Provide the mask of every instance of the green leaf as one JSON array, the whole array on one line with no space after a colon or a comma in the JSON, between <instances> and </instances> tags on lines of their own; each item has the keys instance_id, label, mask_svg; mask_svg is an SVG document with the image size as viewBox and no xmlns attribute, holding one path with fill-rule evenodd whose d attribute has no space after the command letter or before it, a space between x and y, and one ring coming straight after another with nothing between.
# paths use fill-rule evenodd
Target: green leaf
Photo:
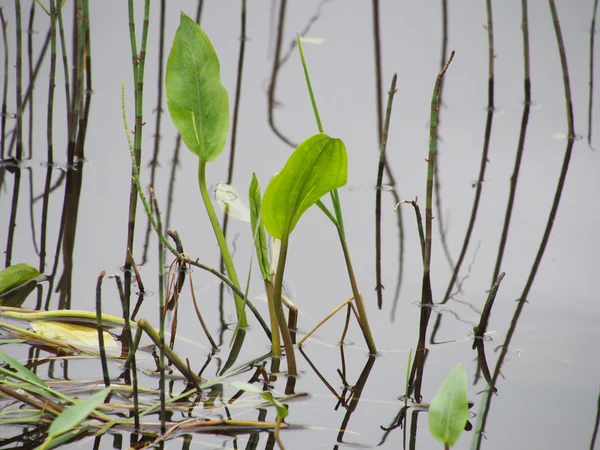
<instances>
[{"instance_id":1,"label":"green leaf","mask_svg":"<svg viewBox=\"0 0 600 450\"><path fill-rule=\"evenodd\" d=\"M288 410L286 406L280 402L273 396L271 392L266 392L255 386L251 384L243 382L235 381L231 383L234 388L248 392L257 394L261 396L268 402L275 406L277 411L277 418L281 420L285 418L288 414Z\"/></svg>"},{"instance_id":2,"label":"green leaf","mask_svg":"<svg viewBox=\"0 0 600 450\"><path fill-rule=\"evenodd\" d=\"M259 184L254 172L249 191L250 219L256 250L256 252L263 280L270 280L270 268L268 246L266 236L263 225L260 219L261 205L261 196Z\"/></svg>"},{"instance_id":3,"label":"green leaf","mask_svg":"<svg viewBox=\"0 0 600 450\"><path fill-rule=\"evenodd\" d=\"M103 403L105 398L110 392L112 388L108 387L94 394L85 400L67 408L53 421L48 430L48 439L53 439L72 430L87 418L99 405Z\"/></svg>"},{"instance_id":4,"label":"green leaf","mask_svg":"<svg viewBox=\"0 0 600 450\"><path fill-rule=\"evenodd\" d=\"M431 402L428 413L429 427L432 434L436 440L451 447L457 442L463 430L468 419L468 410L467 387L466 373L464 367L459 363L450 373Z\"/></svg>"},{"instance_id":5,"label":"green leaf","mask_svg":"<svg viewBox=\"0 0 600 450\"><path fill-rule=\"evenodd\" d=\"M201 161L208 162L217 158L222 151L226 142L229 128L229 105L227 91L220 78L220 67L217 55L208 37L193 20L181 12L180 25L175 35L168 59L166 73L166 94L169 112L174 123L187 147L194 153L199 156Z\"/></svg>"},{"instance_id":6,"label":"green leaf","mask_svg":"<svg viewBox=\"0 0 600 450\"><path fill-rule=\"evenodd\" d=\"M276 239L280 239L284 236L289 236L304 212L325 194L332 190L343 186L347 181L347 157L344 143L339 139L331 137L323 133L319 133L302 142L292 154L281 172L274 177L267 188L263 201L262 216L264 225L269 233Z\"/></svg>"},{"instance_id":7,"label":"green leaf","mask_svg":"<svg viewBox=\"0 0 600 450\"><path fill-rule=\"evenodd\" d=\"M0 272L0 295L5 292L35 279L41 275L37 269L24 263L20 263L8 267Z\"/></svg>"},{"instance_id":8,"label":"green leaf","mask_svg":"<svg viewBox=\"0 0 600 450\"><path fill-rule=\"evenodd\" d=\"M19 362L8 355L0 351L0 358L2 359L12 368L19 374L31 383L44 388L47 389L48 387L44 380L40 378L34 373Z\"/></svg>"}]
</instances>

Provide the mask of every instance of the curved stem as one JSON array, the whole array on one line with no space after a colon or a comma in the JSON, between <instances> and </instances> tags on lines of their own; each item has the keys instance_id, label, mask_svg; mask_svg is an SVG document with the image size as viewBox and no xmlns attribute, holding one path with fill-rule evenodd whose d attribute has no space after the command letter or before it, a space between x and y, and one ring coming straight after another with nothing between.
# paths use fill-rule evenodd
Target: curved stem
<instances>
[{"instance_id":1,"label":"curved stem","mask_svg":"<svg viewBox=\"0 0 600 450\"><path fill-rule=\"evenodd\" d=\"M240 286L231 255L228 249L226 241L221 228L206 185L206 162L199 160L198 182L202 198L220 249L225 265L229 277L238 288ZM247 328L248 324L245 312L245 305L242 297L234 293L235 306L240 327Z\"/></svg>"}]
</instances>

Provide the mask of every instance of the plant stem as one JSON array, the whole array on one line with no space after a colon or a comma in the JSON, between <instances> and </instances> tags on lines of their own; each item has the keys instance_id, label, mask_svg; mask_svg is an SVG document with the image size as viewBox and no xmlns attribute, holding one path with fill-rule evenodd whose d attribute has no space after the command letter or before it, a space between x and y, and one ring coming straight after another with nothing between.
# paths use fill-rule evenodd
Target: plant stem
<instances>
[{"instance_id":1,"label":"plant stem","mask_svg":"<svg viewBox=\"0 0 600 450\"><path fill-rule=\"evenodd\" d=\"M210 197L206 184L206 162L199 159L198 182L202 198L220 249L227 271L229 277L238 288L240 286L234 264L231 256L229 250ZM247 328L248 324L245 312L243 298L234 293L234 298L237 315L240 327Z\"/></svg>"},{"instance_id":2,"label":"plant stem","mask_svg":"<svg viewBox=\"0 0 600 450\"><path fill-rule=\"evenodd\" d=\"M376 290L377 294L378 308L382 310L383 296L383 288L381 270L381 202L382 181L386 157L386 149L388 133L392 109L393 97L396 91L397 74L394 74L388 95L388 99L380 146L380 157L378 167L376 186L375 219L376 230L375 234L376 242L375 246L376 252Z\"/></svg>"},{"instance_id":3,"label":"plant stem","mask_svg":"<svg viewBox=\"0 0 600 450\"><path fill-rule=\"evenodd\" d=\"M270 322L271 326L272 346L272 352L274 357L281 357L281 349L279 328L277 314L274 301L274 288L273 284L270 279L264 281L268 303Z\"/></svg>"},{"instance_id":4,"label":"plant stem","mask_svg":"<svg viewBox=\"0 0 600 450\"><path fill-rule=\"evenodd\" d=\"M320 200L317 203L318 207L325 213L336 226L342 246L349 276L352 290L360 316L359 323L365 339L371 353L377 353L376 347L370 330L363 301L359 291L352 267L346 240L341 204L337 189L333 189L330 193L331 200L335 214L335 221L328 209L324 206ZM313 91L308 70L299 36L297 36L297 43L308 89L313 111L319 132L323 134L323 128Z\"/></svg>"},{"instance_id":5,"label":"plant stem","mask_svg":"<svg viewBox=\"0 0 600 450\"><path fill-rule=\"evenodd\" d=\"M371 354L376 354L377 350L370 328L366 311L363 300L357 285L346 241L342 235L342 230L338 227L338 233L339 233L345 260L353 294L358 312L358 322L368 347Z\"/></svg>"},{"instance_id":6,"label":"plant stem","mask_svg":"<svg viewBox=\"0 0 600 450\"><path fill-rule=\"evenodd\" d=\"M283 282L283 276L285 268L286 258L288 246L289 236L282 236L275 282L275 286L273 302L275 311L281 332L287 359L288 369L288 373L291 375L297 375L297 369L293 345L283 310L281 298Z\"/></svg>"},{"instance_id":7,"label":"plant stem","mask_svg":"<svg viewBox=\"0 0 600 450\"><path fill-rule=\"evenodd\" d=\"M166 426L165 393L166 389L165 378L165 354L164 350L165 346L165 307L164 274L164 247L160 238L158 241L159 291L159 339L160 343L159 348L159 380L160 400L161 406L160 410L161 432L163 435L166 430ZM163 235L162 231L163 227L158 202L153 189L150 186L150 192L153 203L159 234Z\"/></svg>"}]
</instances>

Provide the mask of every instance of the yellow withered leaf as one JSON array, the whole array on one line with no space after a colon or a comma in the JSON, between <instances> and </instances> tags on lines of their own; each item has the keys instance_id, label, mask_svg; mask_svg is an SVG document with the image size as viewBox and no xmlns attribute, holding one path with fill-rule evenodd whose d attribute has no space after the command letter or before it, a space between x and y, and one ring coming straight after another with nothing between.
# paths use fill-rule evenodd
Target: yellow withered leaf
<instances>
[{"instance_id":1,"label":"yellow withered leaf","mask_svg":"<svg viewBox=\"0 0 600 450\"><path fill-rule=\"evenodd\" d=\"M30 325L37 334L50 339L61 340L76 348L97 351L99 349L97 328L95 328L63 322L51 321L31 321ZM107 352L118 350L118 345L113 336L106 331L103 331L104 345Z\"/></svg>"}]
</instances>

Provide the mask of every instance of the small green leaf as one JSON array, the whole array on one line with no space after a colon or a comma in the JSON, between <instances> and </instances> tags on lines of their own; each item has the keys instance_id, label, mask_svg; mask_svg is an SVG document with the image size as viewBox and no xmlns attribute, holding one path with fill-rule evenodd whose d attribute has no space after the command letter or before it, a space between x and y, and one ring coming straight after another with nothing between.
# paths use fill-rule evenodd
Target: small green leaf
<instances>
[{"instance_id":1,"label":"small green leaf","mask_svg":"<svg viewBox=\"0 0 600 450\"><path fill-rule=\"evenodd\" d=\"M0 358L2 359L19 374L33 384L46 389L48 388L47 384L33 372L24 366L18 361L14 359L8 355L0 351Z\"/></svg>"},{"instance_id":2,"label":"small green leaf","mask_svg":"<svg viewBox=\"0 0 600 450\"><path fill-rule=\"evenodd\" d=\"M261 203L261 196L259 184L255 174L253 172L253 176L249 190L250 219L256 250L256 252L263 280L270 280L270 268L268 246L263 224L260 219Z\"/></svg>"},{"instance_id":3,"label":"small green leaf","mask_svg":"<svg viewBox=\"0 0 600 450\"><path fill-rule=\"evenodd\" d=\"M344 143L339 139L333 138L323 133L319 133L302 142L292 154L281 172L274 177L267 188L263 201L262 216L264 225L269 233L278 240L292 232L303 213L326 193L347 183L347 157Z\"/></svg>"},{"instance_id":4,"label":"small green leaf","mask_svg":"<svg viewBox=\"0 0 600 450\"><path fill-rule=\"evenodd\" d=\"M166 73L166 94L169 111L172 119L187 147L194 153L199 156L201 161L208 162L217 158L222 151L226 142L229 128L229 106L227 90L221 81L219 60L210 40L194 21L181 12L180 25L175 35L168 59Z\"/></svg>"},{"instance_id":5,"label":"small green leaf","mask_svg":"<svg viewBox=\"0 0 600 450\"><path fill-rule=\"evenodd\" d=\"M277 411L277 415L278 419L282 420L288 415L288 411L287 407L276 399L270 392L266 392L255 386L251 384L243 382L235 381L231 383L234 388L248 392L257 394L261 396L268 402L275 406Z\"/></svg>"},{"instance_id":6,"label":"small green leaf","mask_svg":"<svg viewBox=\"0 0 600 450\"><path fill-rule=\"evenodd\" d=\"M428 413L430 431L436 440L451 447L457 442L463 430L468 419L468 406L466 373L464 367L459 363L450 373L431 402Z\"/></svg>"},{"instance_id":7,"label":"small green leaf","mask_svg":"<svg viewBox=\"0 0 600 450\"><path fill-rule=\"evenodd\" d=\"M48 439L53 439L72 430L87 418L99 405L103 403L105 398L110 392L112 388L108 387L94 394L85 400L67 408L53 421L48 430Z\"/></svg>"},{"instance_id":8,"label":"small green leaf","mask_svg":"<svg viewBox=\"0 0 600 450\"><path fill-rule=\"evenodd\" d=\"M5 292L33 280L41 275L37 269L24 263L20 263L8 267L1 271L0 272L0 295Z\"/></svg>"}]
</instances>

